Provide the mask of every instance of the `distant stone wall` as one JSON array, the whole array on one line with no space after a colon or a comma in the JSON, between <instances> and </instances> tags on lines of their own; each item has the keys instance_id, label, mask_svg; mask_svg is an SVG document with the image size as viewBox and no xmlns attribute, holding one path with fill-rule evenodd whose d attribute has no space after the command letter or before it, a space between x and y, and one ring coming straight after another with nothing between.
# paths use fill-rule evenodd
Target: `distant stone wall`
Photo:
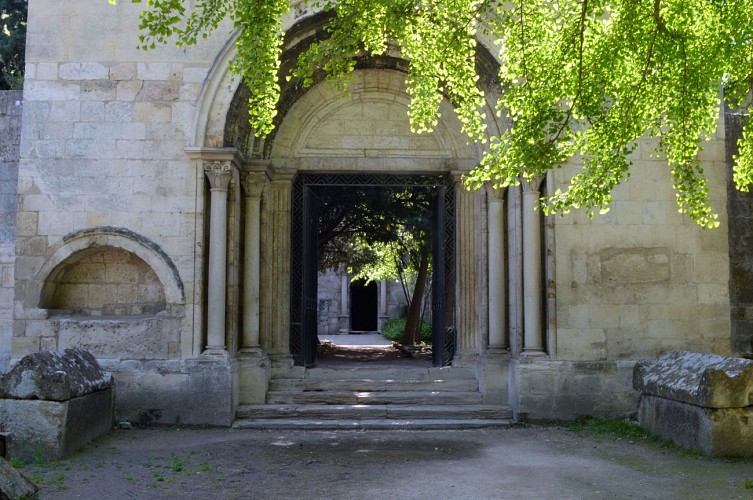
<instances>
[{"instance_id":1,"label":"distant stone wall","mask_svg":"<svg viewBox=\"0 0 753 500\"><path fill-rule=\"evenodd\" d=\"M12 314L16 233L17 185L22 106L22 91L0 91L0 373L8 369L12 331Z\"/></svg>"},{"instance_id":2,"label":"distant stone wall","mask_svg":"<svg viewBox=\"0 0 753 500\"><path fill-rule=\"evenodd\" d=\"M732 172L733 158L737 151L737 141L742 133L742 119L740 115L728 112L725 116L726 128L726 161L728 172L728 201L727 208L729 215L729 238L730 256L729 261L731 325L731 354L736 355L753 355L753 261L750 257L753 250L753 203L753 193L738 191L734 184Z\"/></svg>"}]
</instances>

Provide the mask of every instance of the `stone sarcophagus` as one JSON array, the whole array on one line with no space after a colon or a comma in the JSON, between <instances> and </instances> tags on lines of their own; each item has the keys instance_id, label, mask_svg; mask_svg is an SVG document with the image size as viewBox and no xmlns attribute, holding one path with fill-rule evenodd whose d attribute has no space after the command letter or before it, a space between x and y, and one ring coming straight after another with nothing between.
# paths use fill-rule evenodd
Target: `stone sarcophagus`
<instances>
[{"instance_id":1,"label":"stone sarcophagus","mask_svg":"<svg viewBox=\"0 0 753 500\"><path fill-rule=\"evenodd\" d=\"M753 361L747 359L680 351L671 351L652 361L638 363L634 368L633 386L641 393L638 411L638 420L641 426L684 447L699 449L711 456L753 456Z\"/></svg>"},{"instance_id":2,"label":"stone sarcophagus","mask_svg":"<svg viewBox=\"0 0 753 500\"><path fill-rule=\"evenodd\" d=\"M0 377L0 430L5 438L7 457L23 459L57 459L72 453L92 439L112 429L114 418L114 398L112 377L110 373L103 371L92 354L78 347L58 352L43 351L27 355L9 372Z\"/></svg>"}]
</instances>

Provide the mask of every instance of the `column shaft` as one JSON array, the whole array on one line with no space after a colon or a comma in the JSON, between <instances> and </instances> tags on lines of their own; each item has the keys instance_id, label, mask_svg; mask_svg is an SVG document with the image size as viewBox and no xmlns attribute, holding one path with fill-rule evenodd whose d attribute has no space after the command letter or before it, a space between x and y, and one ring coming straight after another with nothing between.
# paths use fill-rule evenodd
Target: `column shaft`
<instances>
[{"instance_id":1,"label":"column shaft","mask_svg":"<svg viewBox=\"0 0 753 500\"><path fill-rule=\"evenodd\" d=\"M266 174L248 173L244 175L243 185L246 196L245 225L245 233L244 246L245 250L244 263L243 317L242 340L242 349L258 349L260 342L260 249L261 197L266 181Z\"/></svg>"},{"instance_id":2,"label":"column shaft","mask_svg":"<svg viewBox=\"0 0 753 500\"><path fill-rule=\"evenodd\" d=\"M205 353L225 353L225 320L226 298L227 248L227 205L228 187L231 176L231 164L227 162L210 162L205 165L204 169L210 184L210 208L209 261L207 282L208 286L207 321L207 344Z\"/></svg>"},{"instance_id":3,"label":"column shaft","mask_svg":"<svg viewBox=\"0 0 753 500\"><path fill-rule=\"evenodd\" d=\"M387 280L381 280L379 284L379 291L380 295L379 300L378 323L378 328L381 333L382 327L384 323L388 320L387 303Z\"/></svg>"},{"instance_id":4,"label":"column shaft","mask_svg":"<svg viewBox=\"0 0 753 500\"><path fill-rule=\"evenodd\" d=\"M544 354L543 343L543 305L541 236L540 213L538 207L540 194L537 190L523 190L523 271L524 307L524 354L533 355L539 355Z\"/></svg>"},{"instance_id":5,"label":"column shaft","mask_svg":"<svg viewBox=\"0 0 753 500\"><path fill-rule=\"evenodd\" d=\"M488 206L488 245L489 253L488 257L489 301L489 349L503 350L507 348L506 335L506 276L505 267L506 255L504 243L504 199L499 192L490 192Z\"/></svg>"}]
</instances>

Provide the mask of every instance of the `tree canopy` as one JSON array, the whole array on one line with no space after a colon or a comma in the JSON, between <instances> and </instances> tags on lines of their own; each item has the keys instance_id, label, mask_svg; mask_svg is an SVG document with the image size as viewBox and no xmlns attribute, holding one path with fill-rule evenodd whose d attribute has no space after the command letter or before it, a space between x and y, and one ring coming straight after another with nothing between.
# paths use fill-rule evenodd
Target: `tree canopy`
<instances>
[{"instance_id":1,"label":"tree canopy","mask_svg":"<svg viewBox=\"0 0 753 500\"><path fill-rule=\"evenodd\" d=\"M401 340L401 344L412 345L419 341L424 302L427 296L426 291L430 286L431 208L434 190L426 187L412 186L328 186L315 189L318 201L318 261L320 270L346 265L354 281L398 280L402 287L408 309L405 327Z\"/></svg>"},{"instance_id":2,"label":"tree canopy","mask_svg":"<svg viewBox=\"0 0 753 500\"><path fill-rule=\"evenodd\" d=\"M747 114L753 77L753 0L310 0L313 7L333 12L324 37L302 53L291 75L279 75L283 36L282 19L291 7L288 0L147 0L141 19L141 47L148 48L164 42L190 46L213 31L228 17L240 31L231 68L251 88L250 119L257 135L270 134L282 78L298 78L310 85L317 70L344 88L360 54L378 55L395 49L409 62L406 79L410 102L409 119L414 132L430 131L438 122L440 101L450 99L469 139L488 143L481 164L466 177L467 186L476 187L488 182L497 187L533 181L569 161L581 167L564 192L556 191L546 202L547 209L562 214L579 207L591 214L609 209L612 189L629 177L632 155L641 136L658 136L657 156L665 158L673 179L679 209L705 228L719 225L710 203L708 183L697 154L705 141L715 132L722 102ZM484 93L479 89L475 55L479 38L492 40L499 54L501 91L496 112L510 120L510 127L498 136L485 132ZM747 192L753 182L753 123L745 121L733 175L738 188Z\"/></svg>"},{"instance_id":3,"label":"tree canopy","mask_svg":"<svg viewBox=\"0 0 753 500\"><path fill-rule=\"evenodd\" d=\"M25 50L27 7L27 0L0 0L0 23L2 27L2 33L0 33L0 89L4 90L22 88L23 82L25 59Z\"/></svg>"}]
</instances>

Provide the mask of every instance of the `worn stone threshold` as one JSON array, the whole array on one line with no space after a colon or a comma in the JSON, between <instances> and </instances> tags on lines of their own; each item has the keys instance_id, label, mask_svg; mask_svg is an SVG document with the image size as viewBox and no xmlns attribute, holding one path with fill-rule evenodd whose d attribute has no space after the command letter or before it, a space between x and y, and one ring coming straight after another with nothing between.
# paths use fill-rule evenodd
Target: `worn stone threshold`
<instances>
[{"instance_id":1,"label":"worn stone threshold","mask_svg":"<svg viewBox=\"0 0 753 500\"><path fill-rule=\"evenodd\" d=\"M232 428L240 430L245 429L316 430L453 430L508 427L513 424L512 420L504 419L388 419L340 419L336 420L322 419L246 419L238 420L233 423Z\"/></svg>"}]
</instances>

